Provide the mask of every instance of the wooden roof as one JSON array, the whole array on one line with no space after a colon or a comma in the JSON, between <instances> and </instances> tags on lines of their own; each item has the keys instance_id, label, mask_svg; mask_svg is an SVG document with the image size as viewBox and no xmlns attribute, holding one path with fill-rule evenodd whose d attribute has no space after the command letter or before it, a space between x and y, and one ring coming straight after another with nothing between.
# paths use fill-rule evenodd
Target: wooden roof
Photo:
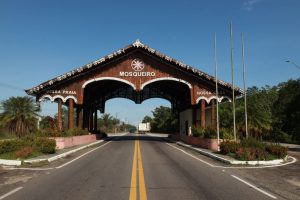
<instances>
[{"instance_id":1,"label":"wooden roof","mask_svg":"<svg viewBox=\"0 0 300 200\"><path fill-rule=\"evenodd\" d=\"M148 53L161 59L166 62L183 70L203 80L209 81L215 83L216 79L212 76L184 63L180 61L170 57L154 49L147 45L142 43L137 39L135 42L125 47L94 61L61 75L40 84L32 88L24 90L27 94L36 96L38 94L46 90L51 88L56 85L59 84L63 81L67 81L73 79L71 78L77 77L93 69L109 62L135 49L140 49ZM221 80L218 80L218 85L224 87L228 89L232 89L232 85ZM235 86L235 90L238 95L242 93L241 89Z\"/></svg>"}]
</instances>

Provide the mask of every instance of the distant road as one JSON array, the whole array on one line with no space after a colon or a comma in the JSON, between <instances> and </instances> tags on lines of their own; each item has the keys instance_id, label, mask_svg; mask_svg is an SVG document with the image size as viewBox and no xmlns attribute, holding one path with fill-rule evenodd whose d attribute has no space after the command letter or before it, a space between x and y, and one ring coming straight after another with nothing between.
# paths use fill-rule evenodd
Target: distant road
<instances>
[{"instance_id":1,"label":"distant road","mask_svg":"<svg viewBox=\"0 0 300 200\"><path fill-rule=\"evenodd\" d=\"M258 188L254 189L250 184L237 176L220 168L215 168L180 150L174 144L165 142L163 138L144 135L138 135L130 134L124 136L116 137L102 146L80 158L58 169L49 170L37 177L33 178L11 193L3 199L54 200L90 200L94 199L113 200L144 199L153 200L194 200L198 199L209 200L242 200L260 200L278 198L269 192Z\"/></svg>"}]
</instances>

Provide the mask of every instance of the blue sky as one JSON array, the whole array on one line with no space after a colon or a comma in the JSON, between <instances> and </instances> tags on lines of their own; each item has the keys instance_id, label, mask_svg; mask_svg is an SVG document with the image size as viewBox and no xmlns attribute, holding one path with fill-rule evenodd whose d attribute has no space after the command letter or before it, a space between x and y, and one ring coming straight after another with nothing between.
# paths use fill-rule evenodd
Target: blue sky
<instances>
[{"instance_id":1,"label":"blue sky","mask_svg":"<svg viewBox=\"0 0 300 200\"><path fill-rule=\"evenodd\" d=\"M236 84L242 88L241 48L240 35L243 31L245 35L247 75L247 86L254 86L275 85L280 82L300 77L300 71L289 63L284 63L287 58L300 65L300 0L191 0L181 1L173 0L167 1L147 0L131 1L51 0L0 0L0 100L4 100L11 96L24 95L23 88L30 88L44 81L77 67L99 58L131 43L138 38L143 42L164 53L210 74L214 74L213 51L213 33L217 33L218 49L219 77L227 82L231 82L230 67L229 22L233 21L234 39L234 55ZM112 114L135 124L158 105L170 105L167 101L157 99L148 101L141 105L136 105L126 100L112 100L107 103L106 110ZM56 112L56 104L46 103L43 107L43 114L52 114Z\"/></svg>"}]
</instances>

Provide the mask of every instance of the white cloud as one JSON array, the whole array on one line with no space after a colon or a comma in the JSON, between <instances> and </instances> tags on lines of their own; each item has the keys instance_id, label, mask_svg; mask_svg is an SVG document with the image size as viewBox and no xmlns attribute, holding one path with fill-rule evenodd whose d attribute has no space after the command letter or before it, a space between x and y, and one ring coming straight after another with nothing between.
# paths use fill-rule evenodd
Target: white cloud
<instances>
[{"instance_id":1,"label":"white cloud","mask_svg":"<svg viewBox=\"0 0 300 200\"><path fill-rule=\"evenodd\" d=\"M256 5L257 4L263 1L264 0L248 0L244 1L243 5L243 9L248 11L252 11Z\"/></svg>"}]
</instances>

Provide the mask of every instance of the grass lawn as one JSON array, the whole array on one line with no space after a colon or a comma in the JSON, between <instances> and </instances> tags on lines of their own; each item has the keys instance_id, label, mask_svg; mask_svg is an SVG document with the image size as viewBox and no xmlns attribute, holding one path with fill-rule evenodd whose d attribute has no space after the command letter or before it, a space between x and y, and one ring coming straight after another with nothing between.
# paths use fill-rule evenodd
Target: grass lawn
<instances>
[{"instance_id":1,"label":"grass lawn","mask_svg":"<svg viewBox=\"0 0 300 200\"><path fill-rule=\"evenodd\" d=\"M17 158L16 154L14 153L16 152L9 152L1 154L0 155L0 159L13 160L21 159L20 160L28 159L44 155L46 155L40 152L34 151L27 157L25 158Z\"/></svg>"},{"instance_id":2,"label":"grass lawn","mask_svg":"<svg viewBox=\"0 0 300 200\"><path fill-rule=\"evenodd\" d=\"M8 139L12 139L17 138L17 136L13 134L10 134L0 129L0 140Z\"/></svg>"}]
</instances>

